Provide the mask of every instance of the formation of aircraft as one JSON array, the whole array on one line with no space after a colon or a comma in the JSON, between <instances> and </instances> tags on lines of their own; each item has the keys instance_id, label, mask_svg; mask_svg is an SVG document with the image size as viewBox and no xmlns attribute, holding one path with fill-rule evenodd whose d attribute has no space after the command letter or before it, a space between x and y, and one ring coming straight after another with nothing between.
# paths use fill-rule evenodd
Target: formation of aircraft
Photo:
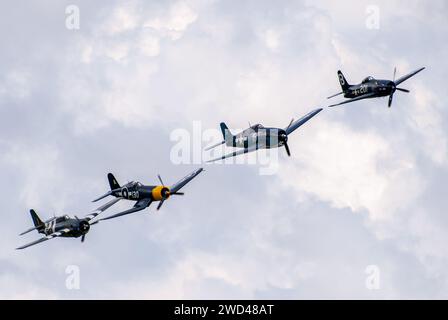
<instances>
[{"instance_id":1,"label":"formation of aircraft","mask_svg":"<svg viewBox=\"0 0 448 320\"><path fill-rule=\"evenodd\" d=\"M331 105L328 107L333 107L365 99L383 97L389 97L388 104L389 109L392 105L394 93L398 90L402 92L409 93L409 89L400 88L397 86L425 69L424 67L395 80L396 74L396 67L394 70L393 80L378 80L370 76L365 78L360 84L352 85L349 84L341 71L338 71L338 77L342 90L343 91L327 98L329 99L343 94L345 98L351 99L340 103Z\"/></svg>"},{"instance_id":2,"label":"formation of aircraft","mask_svg":"<svg viewBox=\"0 0 448 320\"><path fill-rule=\"evenodd\" d=\"M158 174L160 185L144 185L139 182L130 182L120 186L113 174L109 172L108 177L110 191L92 201L96 202L109 196L116 197L80 220L77 216L72 218L67 215L52 218L43 222L32 208L30 212L34 226L19 235L23 235L35 230L45 236L37 240L16 249L24 249L57 237L81 238L83 243L86 235L89 231L91 226L103 220L112 219L146 209L153 202L158 202L157 211L161 208L164 202L172 196L185 194L180 190L202 172L204 168L199 168L171 186L166 186ZM292 120L286 128L279 128L265 127L260 124L253 125L234 136L223 121L220 125L223 137L222 141L205 149L207 151L224 144L228 147L239 148L239 150L206 162L213 162L263 149L268 149L284 147L288 156L292 156L288 143L288 136L310 120L324 109L318 108L296 121ZM395 67L393 80L378 80L371 77L365 78L361 84L349 85L342 72L338 70L338 78L343 91L327 98L329 99L341 95L350 100L328 106L333 107L365 99L389 96L388 107L392 105L394 93L398 91L409 93L409 90L397 87L426 68L421 68L395 80L396 72ZM97 216L121 200L135 201L135 205L130 209L93 221Z\"/></svg>"}]
</instances>

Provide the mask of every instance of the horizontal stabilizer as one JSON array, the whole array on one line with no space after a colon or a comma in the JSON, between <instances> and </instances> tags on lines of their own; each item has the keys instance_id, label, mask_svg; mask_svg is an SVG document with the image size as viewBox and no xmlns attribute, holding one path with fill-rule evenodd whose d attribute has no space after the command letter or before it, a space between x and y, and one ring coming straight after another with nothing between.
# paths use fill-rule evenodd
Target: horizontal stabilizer
<instances>
[{"instance_id":1,"label":"horizontal stabilizer","mask_svg":"<svg viewBox=\"0 0 448 320\"><path fill-rule=\"evenodd\" d=\"M221 141L223 142L220 142L211 146L210 146L203 150L208 151L219 146L226 143L224 142L226 141Z\"/></svg>"},{"instance_id":2,"label":"horizontal stabilizer","mask_svg":"<svg viewBox=\"0 0 448 320\"><path fill-rule=\"evenodd\" d=\"M39 227L35 227L31 228L21 233L20 236L24 235L32 231L39 229Z\"/></svg>"},{"instance_id":3,"label":"horizontal stabilizer","mask_svg":"<svg viewBox=\"0 0 448 320\"><path fill-rule=\"evenodd\" d=\"M96 202L107 197L108 195L109 197L112 193L112 191L110 191L108 192L96 199L91 202Z\"/></svg>"},{"instance_id":4,"label":"horizontal stabilizer","mask_svg":"<svg viewBox=\"0 0 448 320\"><path fill-rule=\"evenodd\" d=\"M336 94L335 94L331 96L327 97L327 99L330 99L340 95L344 93L345 92L341 92Z\"/></svg>"}]
</instances>

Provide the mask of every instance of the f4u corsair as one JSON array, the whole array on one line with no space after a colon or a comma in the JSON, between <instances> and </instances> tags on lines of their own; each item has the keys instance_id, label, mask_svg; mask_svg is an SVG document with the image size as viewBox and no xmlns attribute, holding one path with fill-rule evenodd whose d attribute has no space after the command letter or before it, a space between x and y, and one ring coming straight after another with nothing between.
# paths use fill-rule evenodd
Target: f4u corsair
<instances>
[{"instance_id":1,"label":"f4u corsair","mask_svg":"<svg viewBox=\"0 0 448 320\"><path fill-rule=\"evenodd\" d=\"M31 208L30 212L34 225L34 227L20 234L20 236L35 230L45 235L45 237L18 248L18 250L23 249L57 237L71 237L76 238L81 237L81 241L84 242L86 234L90 231L90 226L96 224L98 220L92 223L90 221L121 199L122 198L116 198L97 209L82 219L75 216L75 218L71 218L67 215L58 217L55 217L44 222L40 219L36 212Z\"/></svg>"},{"instance_id":2,"label":"f4u corsair","mask_svg":"<svg viewBox=\"0 0 448 320\"><path fill-rule=\"evenodd\" d=\"M337 96L343 94L345 98L351 99L337 104L331 105L328 107L333 107L365 99L389 96L388 105L389 109L391 106L393 101L393 97L396 90L408 93L410 92L409 90L397 87L402 83L415 75L425 69L424 67L415 71L396 80L395 81L396 73L396 69L395 67L393 80L378 80L370 76L364 79L361 84L354 85L350 85L345 78L341 71L338 71L339 80L342 90L343 91L327 98L329 99Z\"/></svg>"},{"instance_id":3,"label":"f4u corsair","mask_svg":"<svg viewBox=\"0 0 448 320\"><path fill-rule=\"evenodd\" d=\"M288 144L288 136L324 109L320 108L309 113L300 119L294 122L294 118L285 129L277 128L266 128L260 124L256 124L236 135L232 134L225 123L221 123L220 125L224 140L216 144L205 149L207 151L224 144L229 147L241 148L241 149L232 153L223 156L219 158L207 161L208 162L212 162L244 154L255 151L259 149L268 149L281 147L285 147L288 156L291 156L290 150Z\"/></svg>"},{"instance_id":4,"label":"f4u corsair","mask_svg":"<svg viewBox=\"0 0 448 320\"><path fill-rule=\"evenodd\" d=\"M153 201L159 201L157 208L158 211L162 206L165 200L166 200L172 195L184 195L184 193L179 192L180 189L192 180L204 170L201 167L185 177L171 187L166 186L159 174L158 177L161 185L154 186L148 185L144 185L139 182L130 182L122 186L119 185L112 173L107 174L111 190L99 198L94 200L93 202L98 201L108 196L113 196L119 199L124 199L136 201L134 207L125 211L101 219L98 221L106 220L140 211L150 206Z\"/></svg>"}]
</instances>

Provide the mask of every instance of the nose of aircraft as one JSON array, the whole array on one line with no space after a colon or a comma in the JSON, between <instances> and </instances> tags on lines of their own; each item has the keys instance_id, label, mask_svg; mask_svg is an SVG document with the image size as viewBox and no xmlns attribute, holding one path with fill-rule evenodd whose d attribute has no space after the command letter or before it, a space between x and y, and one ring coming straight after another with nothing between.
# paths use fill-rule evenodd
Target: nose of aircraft
<instances>
[{"instance_id":1,"label":"nose of aircraft","mask_svg":"<svg viewBox=\"0 0 448 320\"><path fill-rule=\"evenodd\" d=\"M90 226L89 222L85 221L81 221L79 227L79 228L83 233L87 233L89 231L90 227Z\"/></svg>"},{"instance_id":2,"label":"nose of aircraft","mask_svg":"<svg viewBox=\"0 0 448 320\"><path fill-rule=\"evenodd\" d=\"M394 93L396 90L396 86L395 82L391 81L388 83L388 86L391 93Z\"/></svg>"},{"instance_id":3,"label":"nose of aircraft","mask_svg":"<svg viewBox=\"0 0 448 320\"><path fill-rule=\"evenodd\" d=\"M286 143L288 141L288 137L286 133L281 133L279 136L279 140L282 142Z\"/></svg>"}]
</instances>

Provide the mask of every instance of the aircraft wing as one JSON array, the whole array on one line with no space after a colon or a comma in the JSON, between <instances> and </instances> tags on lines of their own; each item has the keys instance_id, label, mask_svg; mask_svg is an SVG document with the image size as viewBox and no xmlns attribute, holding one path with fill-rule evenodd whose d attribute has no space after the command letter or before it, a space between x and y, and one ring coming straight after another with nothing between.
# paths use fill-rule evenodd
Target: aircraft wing
<instances>
[{"instance_id":1,"label":"aircraft wing","mask_svg":"<svg viewBox=\"0 0 448 320\"><path fill-rule=\"evenodd\" d=\"M208 162L213 162L226 159L227 158L234 157L239 155L248 153L256 151L258 149L256 145L254 145L248 148L242 149L239 150L216 159L205 161Z\"/></svg>"},{"instance_id":2,"label":"aircraft wing","mask_svg":"<svg viewBox=\"0 0 448 320\"><path fill-rule=\"evenodd\" d=\"M170 193L172 193L172 194L177 192L184 186L192 180L203 171L203 168L200 168L191 173L187 176L182 179L172 186L170 188Z\"/></svg>"},{"instance_id":3,"label":"aircraft wing","mask_svg":"<svg viewBox=\"0 0 448 320\"><path fill-rule=\"evenodd\" d=\"M67 228L51 234L47 236L35 241L20 247L16 248L18 250L24 249L31 246L38 244L62 235L71 231Z\"/></svg>"},{"instance_id":4,"label":"aircraft wing","mask_svg":"<svg viewBox=\"0 0 448 320\"><path fill-rule=\"evenodd\" d=\"M150 198L146 198L141 200L140 200L135 204L133 208L127 210L120 213L115 214L98 220L99 221L107 220L115 218L126 215L143 210L149 206L151 204L152 200Z\"/></svg>"},{"instance_id":5,"label":"aircraft wing","mask_svg":"<svg viewBox=\"0 0 448 320\"><path fill-rule=\"evenodd\" d=\"M99 215L101 213L106 210L119 201L123 199L124 198L115 198L97 209L85 217L85 220L89 221L93 219Z\"/></svg>"},{"instance_id":6,"label":"aircraft wing","mask_svg":"<svg viewBox=\"0 0 448 320\"><path fill-rule=\"evenodd\" d=\"M349 103L365 99L375 97L376 94L374 93L369 93L362 96L359 96L359 97L348 100L345 101L337 104L331 105L328 107L333 107Z\"/></svg>"},{"instance_id":7,"label":"aircraft wing","mask_svg":"<svg viewBox=\"0 0 448 320\"><path fill-rule=\"evenodd\" d=\"M300 119L294 122L285 129L287 135L291 134L293 132L301 126L307 122L316 115L324 109L320 108L315 110L314 110L309 113Z\"/></svg>"},{"instance_id":8,"label":"aircraft wing","mask_svg":"<svg viewBox=\"0 0 448 320\"><path fill-rule=\"evenodd\" d=\"M412 77L418 73L424 70L426 68L424 67L422 68L421 68L409 74L402 77L401 77L395 81L395 83L398 87L398 85Z\"/></svg>"}]
</instances>

